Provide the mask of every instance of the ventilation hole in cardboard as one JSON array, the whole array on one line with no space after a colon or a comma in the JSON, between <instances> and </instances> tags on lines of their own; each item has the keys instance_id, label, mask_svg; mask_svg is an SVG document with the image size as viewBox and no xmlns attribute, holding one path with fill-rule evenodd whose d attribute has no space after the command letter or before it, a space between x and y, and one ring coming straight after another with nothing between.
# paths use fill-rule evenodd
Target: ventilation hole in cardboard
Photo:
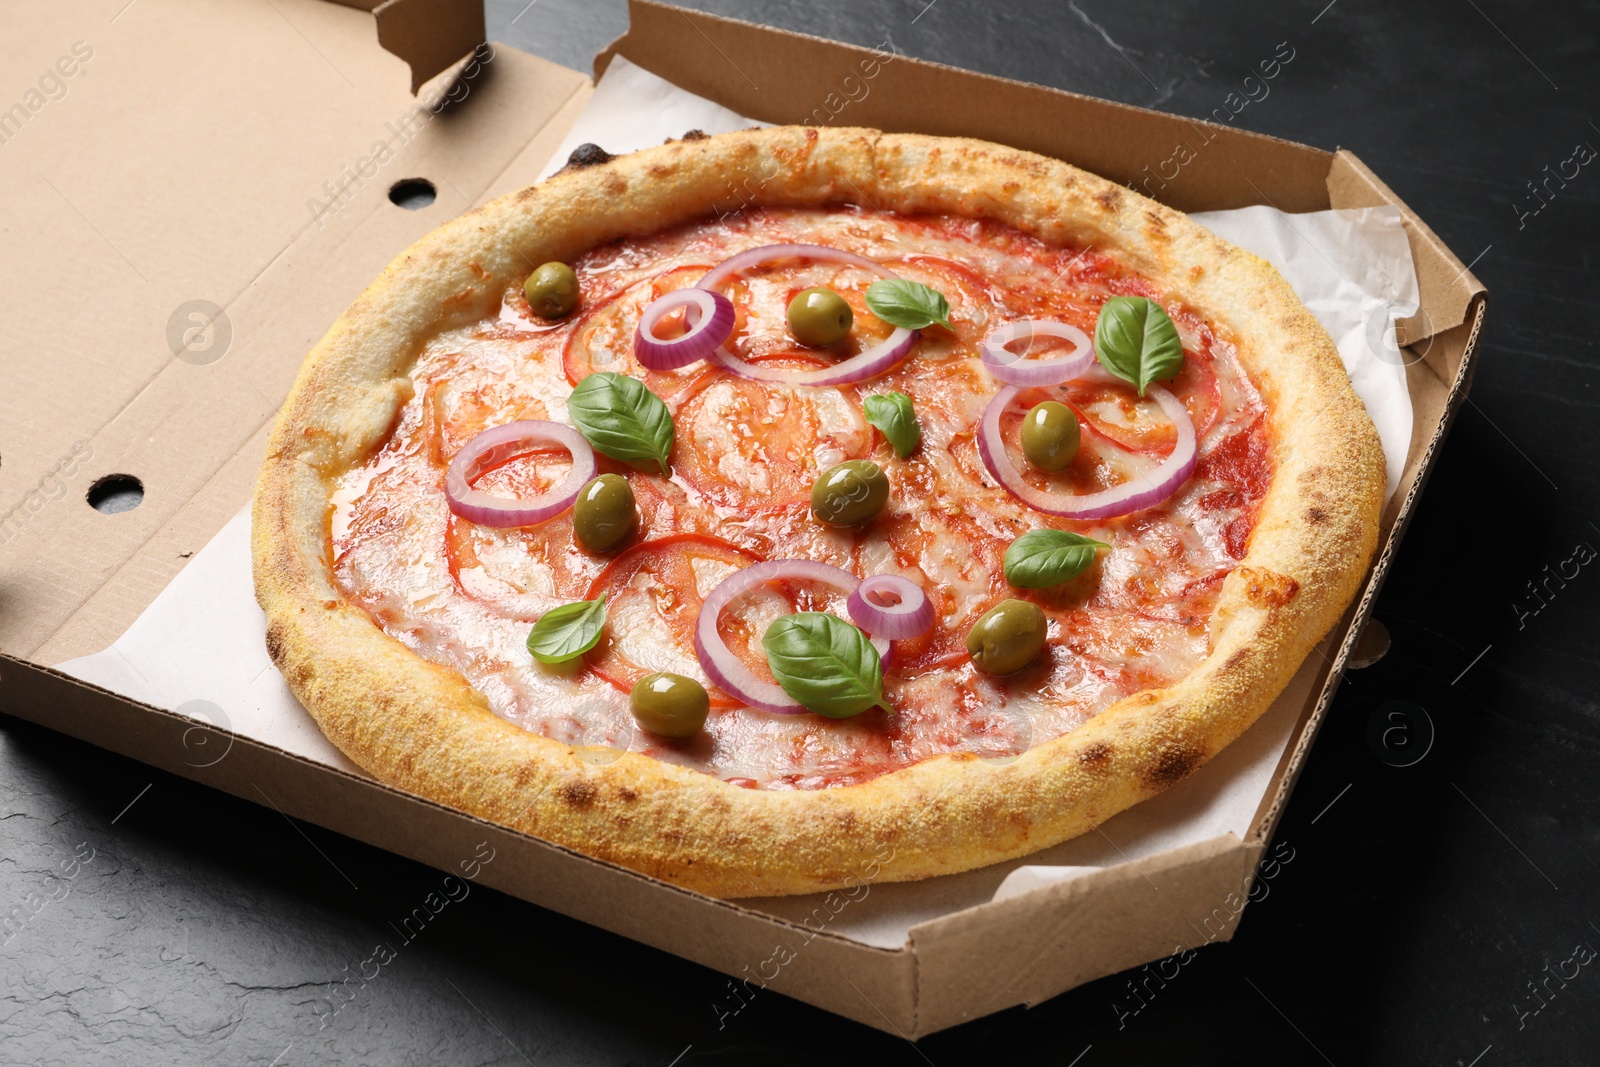
<instances>
[{"instance_id":1,"label":"ventilation hole in cardboard","mask_svg":"<svg viewBox=\"0 0 1600 1067\"><path fill-rule=\"evenodd\" d=\"M407 178L397 182L389 189L389 199L396 205L409 210L419 210L432 204L436 198L436 188L430 181L420 178Z\"/></svg>"},{"instance_id":2,"label":"ventilation hole in cardboard","mask_svg":"<svg viewBox=\"0 0 1600 1067\"><path fill-rule=\"evenodd\" d=\"M123 474L111 474L98 479L90 486L86 498L88 503L98 511L107 514L113 514L131 511L142 502L144 491L141 481L134 476Z\"/></svg>"}]
</instances>

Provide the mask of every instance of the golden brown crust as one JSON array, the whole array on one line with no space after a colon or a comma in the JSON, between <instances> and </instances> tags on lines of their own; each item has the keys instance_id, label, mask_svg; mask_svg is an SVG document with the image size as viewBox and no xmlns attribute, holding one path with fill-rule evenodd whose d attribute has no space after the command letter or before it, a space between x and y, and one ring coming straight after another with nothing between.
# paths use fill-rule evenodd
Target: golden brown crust
<instances>
[{"instance_id":1,"label":"golden brown crust","mask_svg":"<svg viewBox=\"0 0 1600 1067\"><path fill-rule=\"evenodd\" d=\"M574 849L710 895L743 896L819 891L871 876L897 882L956 872L1030 853L1071 837L1185 777L1244 731L1266 709L1355 595L1375 548L1385 469L1376 431L1350 386L1330 339L1270 265L1224 242L1174 210L1059 161L973 140L787 127L678 142L563 174L475 210L430 234L400 256L339 320L307 359L271 437L252 512L255 572L272 657L328 737L383 781ZM813 791L749 790L638 754L576 748L532 734L498 717L458 673L412 654L345 598L331 578L328 524L331 485L383 444L410 393L409 366L430 334L488 316L530 263L567 259L602 242L749 205L842 204L993 218L1046 240L1100 248L1226 329L1268 406L1274 474L1243 562L1223 583L1205 660L1178 684L1125 698L1077 729L999 767L965 754L936 757L861 784Z\"/></svg>"}]
</instances>

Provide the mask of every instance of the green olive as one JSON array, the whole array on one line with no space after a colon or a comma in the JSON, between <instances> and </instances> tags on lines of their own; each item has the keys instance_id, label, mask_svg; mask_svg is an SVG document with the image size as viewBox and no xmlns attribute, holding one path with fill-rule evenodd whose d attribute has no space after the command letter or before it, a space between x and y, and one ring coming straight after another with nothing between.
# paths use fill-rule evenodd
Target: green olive
<instances>
[{"instance_id":1,"label":"green olive","mask_svg":"<svg viewBox=\"0 0 1600 1067\"><path fill-rule=\"evenodd\" d=\"M654 734L669 738L688 738L700 731L706 722L709 709L709 695L699 682L685 676L668 672L657 672L645 676L636 683L630 695L631 711L642 728Z\"/></svg>"},{"instance_id":2,"label":"green olive","mask_svg":"<svg viewBox=\"0 0 1600 1067\"><path fill-rule=\"evenodd\" d=\"M855 526L874 518L883 508L889 496L889 482L881 467L869 460L850 460L831 467L816 480L811 493L812 510L817 519L830 526L841 527Z\"/></svg>"},{"instance_id":3,"label":"green olive","mask_svg":"<svg viewBox=\"0 0 1600 1067\"><path fill-rule=\"evenodd\" d=\"M1047 632L1047 620L1041 609L1033 603L1015 599L1006 599L980 617L968 634L967 647L975 666L986 673L998 675L1013 674L1028 666L1044 648Z\"/></svg>"},{"instance_id":4,"label":"green olive","mask_svg":"<svg viewBox=\"0 0 1600 1067\"><path fill-rule=\"evenodd\" d=\"M1060 471L1070 464L1078 451L1080 440L1080 427L1076 416L1072 409L1056 401L1043 401L1028 411L1021 426L1021 442L1024 455L1034 466L1047 471Z\"/></svg>"},{"instance_id":5,"label":"green olive","mask_svg":"<svg viewBox=\"0 0 1600 1067\"><path fill-rule=\"evenodd\" d=\"M801 343L810 346L825 346L837 343L847 335L852 325L853 313L849 304L836 292L826 287L816 287L802 291L793 298L787 307L787 319L791 333Z\"/></svg>"},{"instance_id":6,"label":"green olive","mask_svg":"<svg viewBox=\"0 0 1600 1067\"><path fill-rule=\"evenodd\" d=\"M525 296L533 310L542 317L548 319L559 319L570 313L577 305L580 293L578 280L571 267L559 262L547 262L538 267L528 278L524 287Z\"/></svg>"},{"instance_id":7,"label":"green olive","mask_svg":"<svg viewBox=\"0 0 1600 1067\"><path fill-rule=\"evenodd\" d=\"M591 552L605 552L619 545L633 533L638 522L634 495L627 480L618 474L608 473L592 479L581 489L574 505L573 528L576 539Z\"/></svg>"}]
</instances>

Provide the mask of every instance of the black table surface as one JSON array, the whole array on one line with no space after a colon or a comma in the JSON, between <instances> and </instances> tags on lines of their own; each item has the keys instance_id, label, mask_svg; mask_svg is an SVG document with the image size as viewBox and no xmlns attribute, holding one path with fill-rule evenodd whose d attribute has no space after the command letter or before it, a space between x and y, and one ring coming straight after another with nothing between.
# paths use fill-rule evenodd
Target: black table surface
<instances>
[{"instance_id":1,"label":"black table surface","mask_svg":"<svg viewBox=\"0 0 1600 1067\"><path fill-rule=\"evenodd\" d=\"M1376 608L1394 643L1381 663L1346 677L1276 836L1284 864L1230 943L1207 947L1164 984L1133 972L1093 982L1029 1010L1013 1009L911 1044L771 993L719 1026L719 974L481 887L450 908L323 1026L331 986L352 975L441 877L436 871L13 719L0 717L0 912L42 893L45 902L0 945L0 1063L492 1064L952 1063L1022 1059L1061 1064L1152 1063L1542 1065L1600 1063L1600 706L1600 563L1600 464L1591 450L1597 410L1600 163L1544 184L1599 143L1600 6L1487 0L1231 2L1158 6L1093 0L1028 4L950 0L701 0L702 9L871 46L888 38L912 56L1193 116L1207 115L1284 41L1296 56L1237 124L1313 145L1354 149L1488 285L1492 301L1471 403L1461 411ZM627 25L620 0L489 0L490 37L578 69ZM1397 701L1425 709L1433 741L1420 761L1381 759L1370 739Z\"/></svg>"}]
</instances>

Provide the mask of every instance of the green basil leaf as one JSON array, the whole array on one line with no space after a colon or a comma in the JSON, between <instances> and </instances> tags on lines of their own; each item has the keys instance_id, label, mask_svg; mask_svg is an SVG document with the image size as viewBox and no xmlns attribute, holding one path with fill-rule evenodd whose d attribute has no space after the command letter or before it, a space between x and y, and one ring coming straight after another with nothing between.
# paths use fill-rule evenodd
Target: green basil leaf
<instances>
[{"instance_id":1,"label":"green basil leaf","mask_svg":"<svg viewBox=\"0 0 1600 1067\"><path fill-rule=\"evenodd\" d=\"M921 283L905 279L887 279L873 282L867 290L866 301L871 312L882 321L898 327L921 329L933 324L938 324L953 330L948 318L950 309L947 299L937 291Z\"/></svg>"},{"instance_id":2,"label":"green basil leaf","mask_svg":"<svg viewBox=\"0 0 1600 1067\"><path fill-rule=\"evenodd\" d=\"M1181 339L1169 315L1159 304L1145 297L1111 297L1101 308L1096 328L1095 345L1099 361L1112 374L1137 386L1141 398L1150 382L1173 378L1181 368L1184 357Z\"/></svg>"},{"instance_id":3,"label":"green basil leaf","mask_svg":"<svg viewBox=\"0 0 1600 1067\"><path fill-rule=\"evenodd\" d=\"M669 461L674 439L674 426L671 414L662 400L637 379L610 372L598 372L583 378L568 399L568 414L574 424L596 450L612 458L631 463L650 461L658 464L663 475L669 473Z\"/></svg>"},{"instance_id":4,"label":"green basil leaf","mask_svg":"<svg viewBox=\"0 0 1600 1067\"><path fill-rule=\"evenodd\" d=\"M599 642L606 615L605 603L606 595L602 594L596 601L578 601L558 606L544 613L535 623L527 640L527 648L534 657L544 663L562 663L582 655L594 647Z\"/></svg>"},{"instance_id":5,"label":"green basil leaf","mask_svg":"<svg viewBox=\"0 0 1600 1067\"><path fill-rule=\"evenodd\" d=\"M892 392L885 394L867 396L864 401L864 413L867 421L882 432L893 447L897 455L903 459L915 449L920 440L921 433L911 398L903 393Z\"/></svg>"},{"instance_id":6,"label":"green basil leaf","mask_svg":"<svg viewBox=\"0 0 1600 1067\"><path fill-rule=\"evenodd\" d=\"M1108 544L1072 532L1053 529L1035 529L1015 539L1005 552L1003 566L1005 577L1011 585L1021 588L1045 588L1063 583L1086 571L1095 560L1097 548L1110 548Z\"/></svg>"},{"instance_id":7,"label":"green basil leaf","mask_svg":"<svg viewBox=\"0 0 1600 1067\"><path fill-rule=\"evenodd\" d=\"M884 698L881 661L878 652L861 630L836 616L820 612L805 612L777 618L767 629L762 641L771 671L785 693L811 711L832 718L847 718L878 705L893 714L893 709Z\"/></svg>"}]
</instances>

